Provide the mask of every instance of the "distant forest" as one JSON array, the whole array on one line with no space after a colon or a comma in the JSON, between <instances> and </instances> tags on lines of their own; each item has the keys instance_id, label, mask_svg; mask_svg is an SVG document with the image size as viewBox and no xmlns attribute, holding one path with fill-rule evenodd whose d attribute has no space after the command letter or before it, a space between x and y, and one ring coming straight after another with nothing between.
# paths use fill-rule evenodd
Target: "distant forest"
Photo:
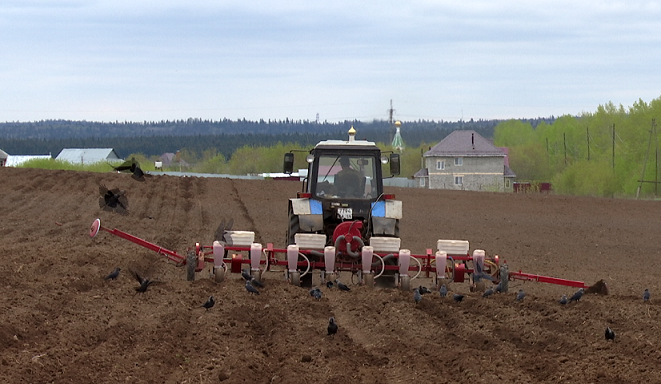
<instances>
[{"instance_id":1,"label":"distant forest","mask_svg":"<svg viewBox=\"0 0 661 384\"><path fill-rule=\"evenodd\" d=\"M255 121L226 119L215 121L190 118L186 120L130 122L98 122L59 120L48 120L33 122L10 122L0 123L0 148L11 155L36 155L51 154L54 158L64 148L114 148L121 158L134 153L141 153L148 157L161 155L166 152L174 152L184 148L194 153L199 153L212 148L229 159L236 150L245 146L269 146L279 143L294 143L309 147L324 139L346 139L348 130L352 125L357 131L357 138L377 142L390 143L395 130L387 120L375 120L371 122L349 121L334 123L299 120L263 120ZM454 130L461 129L472 129L487 138L493 138L494 128L503 120L472 120L466 121L402 121L401 130L406 146L417 147L425 143L437 143ZM552 124L555 117L519 120L534 127L541 123Z\"/></svg>"}]
</instances>

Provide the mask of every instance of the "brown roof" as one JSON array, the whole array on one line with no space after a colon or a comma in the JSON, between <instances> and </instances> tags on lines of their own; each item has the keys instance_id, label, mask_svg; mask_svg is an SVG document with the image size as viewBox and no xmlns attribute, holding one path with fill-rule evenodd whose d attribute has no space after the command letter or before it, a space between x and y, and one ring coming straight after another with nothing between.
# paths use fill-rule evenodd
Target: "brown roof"
<instances>
[{"instance_id":1,"label":"brown roof","mask_svg":"<svg viewBox=\"0 0 661 384\"><path fill-rule=\"evenodd\" d=\"M500 149L494 146L491 142L472 130L456 130L451 133L439 143L433 147L422 156L427 157L485 157L500 156L504 157L505 153Z\"/></svg>"}]
</instances>

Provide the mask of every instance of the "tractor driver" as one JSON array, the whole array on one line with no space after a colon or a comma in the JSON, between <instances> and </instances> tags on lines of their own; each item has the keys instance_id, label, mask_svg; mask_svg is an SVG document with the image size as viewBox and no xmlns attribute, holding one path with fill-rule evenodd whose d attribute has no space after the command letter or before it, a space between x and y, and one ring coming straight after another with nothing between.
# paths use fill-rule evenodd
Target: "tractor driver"
<instances>
[{"instance_id":1,"label":"tractor driver","mask_svg":"<svg viewBox=\"0 0 661 384\"><path fill-rule=\"evenodd\" d=\"M361 188L363 177L360 172L352 168L351 169L350 158L342 156L339 161L342 169L335 175L334 183L337 189L339 197L362 197L363 194Z\"/></svg>"}]
</instances>

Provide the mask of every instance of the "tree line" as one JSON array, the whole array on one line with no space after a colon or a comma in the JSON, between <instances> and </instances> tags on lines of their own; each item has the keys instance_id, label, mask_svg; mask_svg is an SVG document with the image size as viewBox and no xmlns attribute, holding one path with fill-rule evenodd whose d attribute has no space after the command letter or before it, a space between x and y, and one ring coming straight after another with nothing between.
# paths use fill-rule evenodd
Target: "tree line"
<instances>
[{"instance_id":1,"label":"tree line","mask_svg":"<svg viewBox=\"0 0 661 384\"><path fill-rule=\"evenodd\" d=\"M578 117L562 116L550 123L543 122L534 127L529 123L513 120L500 123L494 130L494 144L509 148L510 167L516 172L518 180L551 181L555 190L564 194L602 196L658 196L661 192L661 170L658 163L661 138L657 133L657 124L661 123L661 97L646 103L640 99L628 108L610 103L599 106L595 112L587 112Z\"/></svg>"},{"instance_id":2,"label":"tree line","mask_svg":"<svg viewBox=\"0 0 661 384\"><path fill-rule=\"evenodd\" d=\"M132 153L141 153L148 157L184 149L199 156L205 151L212 149L229 159L237 149L247 146L269 146L284 142L307 146L311 146L322 140L333 139L346 139L349 128L353 126L358 132L358 138L385 143L391 142L394 129L389 122L376 120L371 122L349 121L334 123L317 123L306 121L257 121L235 120L207 121L199 119L177 120L179 121L106 123L78 121L53 120L25 123L0 123L0 148L12 155L37 155L50 154L55 157L64 148L113 148L122 158ZM473 129L485 137L492 138L495 126L502 120L473 120L469 121L439 122L422 120L402 122L402 135L406 144L415 147L425 143L437 143L455 129Z\"/></svg>"}]
</instances>

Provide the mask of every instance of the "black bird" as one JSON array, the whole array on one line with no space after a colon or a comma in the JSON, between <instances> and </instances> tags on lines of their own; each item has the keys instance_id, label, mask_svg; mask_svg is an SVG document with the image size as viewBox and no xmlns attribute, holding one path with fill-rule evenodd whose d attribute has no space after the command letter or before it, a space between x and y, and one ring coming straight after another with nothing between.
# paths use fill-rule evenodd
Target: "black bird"
<instances>
[{"instance_id":1,"label":"black bird","mask_svg":"<svg viewBox=\"0 0 661 384\"><path fill-rule=\"evenodd\" d=\"M253 277L251 275L248 269L243 269L241 272L242 277L247 281L251 281Z\"/></svg>"},{"instance_id":2,"label":"black bird","mask_svg":"<svg viewBox=\"0 0 661 384\"><path fill-rule=\"evenodd\" d=\"M650 294L649 289L645 289L644 293L643 294L643 300L644 302L648 302L650 299Z\"/></svg>"},{"instance_id":3,"label":"black bird","mask_svg":"<svg viewBox=\"0 0 661 384\"><path fill-rule=\"evenodd\" d=\"M136 164L135 168L132 172L132 176L131 176L134 180L142 182L143 181L145 181L145 175L141 168L140 168L138 164Z\"/></svg>"},{"instance_id":4,"label":"black bird","mask_svg":"<svg viewBox=\"0 0 661 384\"><path fill-rule=\"evenodd\" d=\"M572 295L569 299L569 303L573 302L574 301L580 301L581 298L584 292L584 290L585 289L581 288L579 290Z\"/></svg>"},{"instance_id":5,"label":"black bird","mask_svg":"<svg viewBox=\"0 0 661 384\"><path fill-rule=\"evenodd\" d=\"M224 237L227 232L230 231L233 225L233 220L231 217L229 221L226 225L224 218L223 220L218 226L214 235L215 239L213 240L216 240L220 242L226 242L225 237Z\"/></svg>"},{"instance_id":6,"label":"black bird","mask_svg":"<svg viewBox=\"0 0 661 384\"><path fill-rule=\"evenodd\" d=\"M607 327L605 331L605 339L608 340L615 340L616 335L614 331L608 327Z\"/></svg>"},{"instance_id":7,"label":"black bird","mask_svg":"<svg viewBox=\"0 0 661 384\"><path fill-rule=\"evenodd\" d=\"M494 293L494 291L493 287L490 287L489 289L484 292L482 296L484 297L482 298L486 298L488 297Z\"/></svg>"},{"instance_id":8,"label":"black bird","mask_svg":"<svg viewBox=\"0 0 661 384\"><path fill-rule=\"evenodd\" d=\"M333 283L332 281L328 281L326 284L326 287L330 289L333 288Z\"/></svg>"},{"instance_id":9,"label":"black bird","mask_svg":"<svg viewBox=\"0 0 661 384\"><path fill-rule=\"evenodd\" d=\"M447 288L445 284L444 284L440 287L439 292L441 297L446 297L448 292Z\"/></svg>"},{"instance_id":10,"label":"black bird","mask_svg":"<svg viewBox=\"0 0 661 384\"><path fill-rule=\"evenodd\" d=\"M416 288L414 291L414 300L417 305L422 299L422 295L419 290L419 288Z\"/></svg>"},{"instance_id":11,"label":"black bird","mask_svg":"<svg viewBox=\"0 0 661 384\"><path fill-rule=\"evenodd\" d=\"M258 295L260 294L258 290L251 284L250 280L246 280L245 283L245 287L246 289L249 293Z\"/></svg>"},{"instance_id":12,"label":"black bird","mask_svg":"<svg viewBox=\"0 0 661 384\"><path fill-rule=\"evenodd\" d=\"M121 269L120 267L116 267L112 272L105 277L105 280L115 280L119 275Z\"/></svg>"},{"instance_id":13,"label":"black bird","mask_svg":"<svg viewBox=\"0 0 661 384\"><path fill-rule=\"evenodd\" d=\"M339 289L343 291L350 291L350 288L345 285L346 284L341 283L339 279L336 279L335 282L338 288Z\"/></svg>"},{"instance_id":14,"label":"black bird","mask_svg":"<svg viewBox=\"0 0 661 384\"><path fill-rule=\"evenodd\" d=\"M110 190L101 183L99 186L99 191L101 196L99 198L99 204L100 208L106 211L112 211L118 213L122 215L128 215L128 200L126 196L126 192L117 188L112 189Z\"/></svg>"},{"instance_id":15,"label":"black bird","mask_svg":"<svg viewBox=\"0 0 661 384\"><path fill-rule=\"evenodd\" d=\"M255 278L253 276L250 281L251 284L256 287L260 288L264 288L264 284Z\"/></svg>"},{"instance_id":16,"label":"black bird","mask_svg":"<svg viewBox=\"0 0 661 384\"><path fill-rule=\"evenodd\" d=\"M338 329L338 327L335 321L334 317L330 317L329 319L328 328L327 326L328 335L333 335L337 333Z\"/></svg>"},{"instance_id":17,"label":"black bird","mask_svg":"<svg viewBox=\"0 0 661 384\"><path fill-rule=\"evenodd\" d=\"M321 291L317 286L309 291L311 296L318 300L320 300L322 297L322 293Z\"/></svg>"},{"instance_id":18,"label":"black bird","mask_svg":"<svg viewBox=\"0 0 661 384\"><path fill-rule=\"evenodd\" d=\"M123 171L128 170L132 172L134 171L135 167L138 163L135 159L136 158L132 157L131 160L127 160L118 166L112 166L114 170L118 171Z\"/></svg>"},{"instance_id":19,"label":"black bird","mask_svg":"<svg viewBox=\"0 0 661 384\"><path fill-rule=\"evenodd\" d=\"M456 302L461 302L463 300L464 296L465 295L458 294L454 294L453 296L453 300Z\"/></svg>"},{"instance_id":20,"label":"black bird","mask_svg":"<svg viewBox=\"0 0 661 384\"><path fill-rule=\"evenodd\" d=\"M419 291L421 295L428 294L432 293L432 291L426 287L425 287L421 285L418 288Z\"/></svg>"},{"instance_id":21,"label":"black bird","mask_svg":"<svg viewBox=\"0 0 661 384\"><path fill-rule=\"evenodd\" d=\"M157 282L148 278L144 278L137 273L138 272L131 271L132 274L135 278L140 284L140 286L135 288L137 294L138 293L142 293L146 292L149 286L152 285L157 284Z\"/></svg>"},{"instance_id":22,"label":"black bird","mask_svg":"<svg viewBox=\"0 0 661 384\"><path fill-rule=\"evenodd\" d=\"M207 311L215 305L215 301L212 295L208 299L201 307L205 308Z\"/></svg>"},{"instance_id":23,"label":"black bird","mask_svg":"<svg viewBox=\"0 0 661 384\"><path fill-rule=\"evenodd\" d=\"M559 303L563 305L567 304L568 300L566 294L563 294L560 300L559 299Z\"/></svg>"},{"instance_id":24,"label":"black bird","mask_svg":"<svg viewBox=\"0 0 661 384\"><path fill-rule=\"evenodd\" d=\"M114 170L119 172L124 171L130 171L132 174L132 178L138 181L145 181L144 173L141 169L138 163L133 156L130 161L128 160L118 166L112 166Z\"/></svg>"}]
</instances>

